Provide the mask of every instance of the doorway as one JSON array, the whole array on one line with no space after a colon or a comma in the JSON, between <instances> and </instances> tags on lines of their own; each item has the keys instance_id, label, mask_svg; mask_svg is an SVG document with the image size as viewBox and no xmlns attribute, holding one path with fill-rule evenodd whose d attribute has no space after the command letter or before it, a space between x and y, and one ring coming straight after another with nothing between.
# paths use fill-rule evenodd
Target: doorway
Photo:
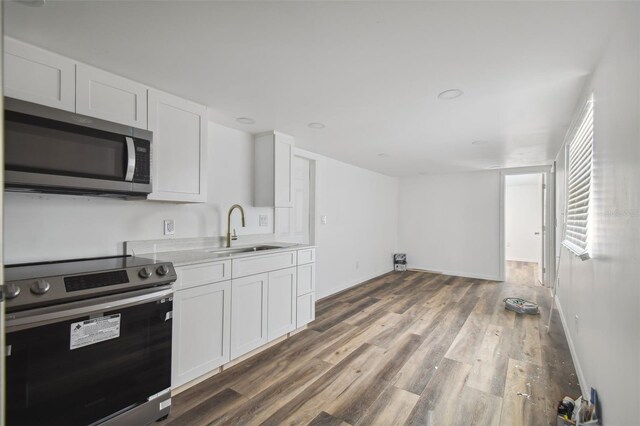
<instances>
[{"instance_id":1,"label":"doorway","mask_svg":"<svg viewBox=\"0 0 640 426\"><path fill-rule=\"evenodd\" d=\"M547 286L554 278L550 276L553 268L549 268L550 261L553 257L551 240L553 242L552 230L553 226L548 226L552 211L550 189L551 169L548 167L506 170L502 172L501 247L502 257L501 274L502 280L515 284L535 286Z\"/></svg>"},{"instance_id":2,"label":"doorway","mask_svg":"<svg viewBox=\"0 0 640 426\"><path fill-rule=\"evenodd\" d=\"M544 197L544 175L540 173L534 174L506 175L505 181L505 278L508 282L527 285L535 284L542 285L544 281L544 237L543 232L544 222L543 203Z\"/></svg>"}]
</instances>

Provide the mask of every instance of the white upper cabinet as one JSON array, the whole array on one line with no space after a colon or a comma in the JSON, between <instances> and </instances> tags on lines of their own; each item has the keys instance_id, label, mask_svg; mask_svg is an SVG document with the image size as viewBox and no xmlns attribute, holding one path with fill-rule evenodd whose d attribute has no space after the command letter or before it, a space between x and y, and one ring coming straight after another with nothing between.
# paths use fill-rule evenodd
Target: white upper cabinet
<instances>
[{"instance_id":1,"label":"white upper cabinet","mask_svg":"<svg viewBox=\"0 0 640 426\"><path fill-rule=\"evenodd\" d=\"M154 172L152 177L153 187L153 192L148 198L154 200L186 202L206 202L206 162L207 130L206 107L151 88L148 92L149 118L149 124L148 129L153 132L152 167Z\"/></svg>"},{"instance_id":2,"label":"white upper cabinet","mask_svg":"<svg viewBox=\"0 0 640 426\"><path fill-rule=\"evenodd\" d=\"M69 111L75 112L75 62L67 58L11 38L5 36L4 41L4 95L15 98Z\"/></svg>"},{"instance_id":3,"label":"white upper cabinet","mask_svg":"<svg viewBox=\"0 0 640 426\"><path fill-rule=\"evenodd\" d=\"M81 64L77 64L76 75L76 112L82 114L139 128L147 129L147 87L141 84L96 68Z\"/></svg>"},{"instance_id":4,"label":"white upper cabinet","mask_svg":"<svg viewBox=\"0 0 640 426\"><path fill-rule=\"evenodd\" d=\"M278 132L272 132L259 135L255 138L255 161L254 206L259 207L282 207L289 208L293 207L293 184L292 177L294 141L292 137Z\"/></svg>"}]
</instances>

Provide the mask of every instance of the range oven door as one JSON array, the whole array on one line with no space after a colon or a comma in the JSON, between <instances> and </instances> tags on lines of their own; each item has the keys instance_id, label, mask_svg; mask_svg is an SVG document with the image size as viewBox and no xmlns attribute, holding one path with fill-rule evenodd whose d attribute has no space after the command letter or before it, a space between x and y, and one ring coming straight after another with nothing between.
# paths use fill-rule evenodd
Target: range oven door
<instances>
[{"instance_id":1,"label":"range oven door","mask_svg":"<svg viewBox=\"0 0 640 426\"><path fill-rule=\"evenodd\" d=\"M6 416L8 425L90 425L105 422L150 401L163 401L166 406L170 405L171 342L172 318L172 291L170 285L158 290L144 290L127 293L126 299L109 296L87 301L67 303L64 309L59 306L7 315L6 340L7 349L6 358Z\"/></svg>"},{"instance_id":2,"label":"range oven door","mask_svg":"<svg viewBox=\"0 0 640 426\"><path fill-rule=\"evenodd\" d=\"M118 194L145 194L151 192L150 166L151 162L151 132L72 113L15 99L5 98L5 183L8 190L33 190L44 192Z\"/></svg>"}]
</instances>

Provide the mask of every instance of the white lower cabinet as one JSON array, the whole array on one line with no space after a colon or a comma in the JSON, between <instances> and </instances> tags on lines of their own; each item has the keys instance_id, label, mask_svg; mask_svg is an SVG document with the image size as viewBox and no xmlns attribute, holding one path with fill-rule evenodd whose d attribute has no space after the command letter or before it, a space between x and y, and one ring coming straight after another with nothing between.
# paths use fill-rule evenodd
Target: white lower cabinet
<instances>
[{"instance_id":1,"label":"white lower cabinet","mask_svg":"<svg viewBox=\"0 0 640 426\"><path fill-rule=\"evenodd\" d=\"M268 342L267 331L267 296L268 274L262 273L232 280L231 352L231 358L236 358Z\"/></svg>"},{"instance_id":2,"label":"white lower cabinet","mask_svg":"<svg viewBox=\"0 0 640 426\"><path fill-rule=\"evenodd\" d=\"M175 388L211 371L230 360L231 288L231 280L217 283L203 285L178 291L174 293L173 320L172 373L172 386Z\"/></svg>"},{"instance_id":3,"label":"white lower cabinet","mask_svg":"<svg viewBox=\"0 0 640 426\"><path fill-rule=\"evenodd\" d=\"M306 249L279 252L271 254L242 257L229 260L190 265L176 268L178 276L175 286L173 332L172 387L178 387L226 363L252 351L315 320L315 252ZM299 264L297 258L310 263Z\"/></svg>"},{"instance_id":4,"label":"white lower cabinet","mask_svg":"<svg viewBox=\"0 0 640 426\"><path fill-rule=\"evenodd\" d=\"M296 328L301 327L309 323L315 319L315 293L312 292L302 296L298 296L297 299Z\"/></svg>"},{"instance_id":5,"label":"white lower cabinet","mask_svg":"<svg viewBox=\"0 0 640 426\"><path fill-rule=\"evenodd\" d=\"M267 323L268 329L267 336L269 341L282 336L296 328L296 268L294 267L268 273L268 289L267 293L268 301L267 307L268 317Z\"/></svg>"}]
</instances>

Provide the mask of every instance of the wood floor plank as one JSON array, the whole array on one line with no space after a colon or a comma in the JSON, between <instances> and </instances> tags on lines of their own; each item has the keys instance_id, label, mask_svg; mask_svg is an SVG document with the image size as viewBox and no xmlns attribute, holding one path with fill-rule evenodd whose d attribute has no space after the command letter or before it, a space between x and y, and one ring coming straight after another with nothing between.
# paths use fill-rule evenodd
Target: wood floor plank
<instances>
[{"instance_id":1,"label":"wood floor plank","mask_svg":"<svg viewBox=\"0 0 640 426\"><path fill-rule=\"evenodd\" d=\"M445 355L447 358L452 359L469 364L473 364L477 353L481 346L488 324L488 318L479 314L475 314L472 312L467 319L449 348Z\"/></svg>"},{"instance_id":2,"label":"wood floor plank","mask_svg":"<svg viewBox=\"0 0 640 426\"><path fill-rule=\"evenodd\" d=\"M438 322L415 353L407 362L396 377L395 386L416 394L421 394L435 373L439 365L477 302L477 298L470 297L464 301L456 303L447 313L442 321Z\"/></svg>"},{"instance_id":3,"label":"wood floor plank","mask_svg":"<svg viewBox=\"0 0 640 426\"><path fill-rule=\"evenodd\" d=\"M374 402L361 419L355 425L377 425L381 426L394 425L399 425L404 423L418 400L419 396L390 385L385 390Z\"/></svg>"},{"instance_id":4,"label":"wood floor plank","mask_svg":"<svg viewBox=\"0 0 640 426\"><path fill-rule=\"evenodd\" d=\"M236 409L226 413L213 423L224 425L258 425L302 391L316 379L332 367L332 365L316 359L303 363L298 369L292 371L287 375L264 380L272 382L269 386L246 402L236 407Z\"/></svg>"},{"instance_id":5,"label":"wood floor plank","mask_svg":"<svg viewBox=\"0 0 640 426\"><path fill-rule=\"evenodd\" d=\"M544 412L546 405L546 399L542 367L525 361L510 359L508 365L508 370L504 393L500 424L512 426L525 425L542 425L547 424L548 418L548 414Z\"/></svg>"},{"instance_id":6,"label":"wood floor plank","mask_svg":"<svg viewBox=\"0 0 640 426\"><path fill-rule=\"evenodd\" d=\"M407 334L401 338L393 348L385 351L377 363L371 365L367 372L363 374L346 390L334 400L327 403L327 412L338 418L342 419L351 424L356 424L374 402L382 393L406 361L415 351L422 342L422 336Z\"/></svg>"},{"instance_id":7,"label":"wood floor plank","mask_svg":"<svg viewBox=\"0 0 640 426\"><path fill-rule=\"evenodd\" d=\"M481 343L468 380L467 386L492 394L499 397L503 396L507 372L508 364L508 355L501 352L501 348L504 346L502 342L505 338L505 328L491 324L487 327Z\"/></svg>"},{"instance_id":8,"label":"wood floor plank","mask_svg":"<svg viewBox=\"0 0 640 426\"><path fill-rule=\"evenodd\" d=\"M442 425L451 424L451 420L457 419L459 415L459 396L463 391L468 376L471 369L470 365L451 360L444 358L440 364L437 372L429 382L428 385L421 394L409 416L405 424L408 425Z\"/></svg>"},{"instance_id":9,"label":"wood floor plank","mask_svg":"<svg viewBox=\"0 0 640 426\"><path fill-rule=\"evenodd\" d=\"M187 410L173 410L166 424L172 426L196 426L209 424L211 420L221 416L248 401L248 399L231 389L227 388L203 400L198 404Z\"/></svg>"},{"instance_id":10,"label":"wood floor plank","mask_svg":"<svg viewBox=\"0 0 640 426\"><path fill-rule=\"evenodd\" d=\"M349 424L340 419L338 419L323 411L322 410L307 426L348 426Z\"/></svg>"},{"instance_id":11,"label":"wood floor plank","mask_svg":"<svg viewBox=\"0 0 640 426\"><path fill-rule=\"evenodd\" d=\"M555 403L565 395L578 396L579 388L565 336L556 312L548 335L545 327L551 300L547 289L525 279L525 268L522 264L518 282L496 282L414 271L387 274L317 302L317 319L305 330L175 396L170 417L158 425L253 424L280 425L366 425L425 424L434 425L477 424L528 425L553 424ZM504 309L503 299L509 295L537 301L543 309L539 316L523 316ZM532 395L528 399L516 392Z\"/></svg>"},{"instance_id":12,"label":"wood floor plank","mask_svg":"<svg viewBox=\"0 0 640 426\"><path fill-rule=\"evenodd\" d=\"M376 321L369 326L364 328L360 328L357 333L350 333L342 339L329 346L318 355L319 358L327 362L334 364L338 363L360 346L391 328L402 319L402 316L391 312L386 312L385 316Z\"/></svg>"},{"instance_id":13,"label":"wood floor plank","mask_svg":"<svg viewBox=\"0 0 640 426\"><path fill-rule=\"evenodd\" d=\"M455 425L484 426L498 426L500 423L502 403L502 398L465 386L460 396L458 410L454 419L451 423Z\"/></svg>"},{"instance_id":14,"label":"wood floor plank","mask_svg":"<svg viewBox=\"0 0 640 426\"><path fill-rule=\"evenodd\" d=\"M336 398L361 375L366 366L382 356L382 350L372 345L364 344L315 381L299 394L265 420L264 425L291 425L304 424L311 421L324 406Z\"/></svg>"}]
</instances>

